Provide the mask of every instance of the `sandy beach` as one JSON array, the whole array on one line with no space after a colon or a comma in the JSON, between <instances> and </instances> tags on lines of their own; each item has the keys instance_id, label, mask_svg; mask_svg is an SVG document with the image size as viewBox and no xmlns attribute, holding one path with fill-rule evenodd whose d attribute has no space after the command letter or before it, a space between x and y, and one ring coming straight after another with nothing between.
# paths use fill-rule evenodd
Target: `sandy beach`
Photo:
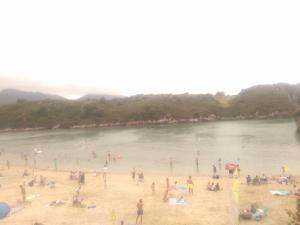
<instances>
[{"instance_id":1,"label":"sandy beach","mask_svg":"<svg viewBox=\"0 0 300 225\"><path fill-rule=\"evenodd\" d=\"M166 189L166 176L145 174L145 182L138 184L132 180L130 172L123 174L107 174L107 186L105 190L102 175L95 176L91 173L86 173L85 184L81 187L80 195L83 199L83 204L87 207L72 207L72 196L78 186L78 181L69 179L69 171L36 170L34 175L47 177L47 181L55 181L55 188L36 186L32 187L26 186L28 200L24 207L18 206L15 213L1 220L0 224L11 225L31 225L36 222L46 225L104 225L119 224L122 219L126 225L135 224L136 212L136 204L139 199L143 199L144 205L143 225L198 225L202 224L221 225L228 225L232 216L232 178L222 177L218 180L214 180L206 176L193 176L194 186L194 195L182 194L187 201L186 205L171 205L167 202L163 202L163 194ZM292 195L288 196L272 196L269 190L292 190L292 185L284 185L273 182L267 185L251 186L246 185L244 177L241 177L239 208L249 208L251 203L255 203L261 207L268 208L269 214L260 221L240 221L240 224L284 225L289 221L284 209L294 209L296 197ZM23 169L19 168L1 169L0 182L2 186L0 190L0 200L14 207L22 199L19 185L24 182L28 183L33 176L22 177ZM218 192L207 191L206 186L209 181L219 181L222 190ZM180 184L186 184L187 177L179 176L169 176L171 186L176 181ZM51 201L61 199L65 203L58 206L47 206ZM156 185L155 195L151 191L151 185L154 181ZM299 185L299 177L295 180Z\"/></svg>"}]
</instances>

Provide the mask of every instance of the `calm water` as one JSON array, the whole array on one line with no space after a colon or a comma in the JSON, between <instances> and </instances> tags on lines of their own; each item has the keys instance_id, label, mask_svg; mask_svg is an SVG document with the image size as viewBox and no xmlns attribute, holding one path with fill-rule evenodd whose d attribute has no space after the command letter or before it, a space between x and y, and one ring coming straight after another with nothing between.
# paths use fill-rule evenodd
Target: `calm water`
<instances>
[{"instance_id":1,"label":"calm water","mask_svg":"<svg viewBox=\"0 0 300 225\"><path fill-rule=\"evenodd\" d=\"M174 174L195 174L195 158L199 150L199 165L201 174L210 174L212 170L212 164L217 163L218 158L222 159L223 167L225 162L239 162L242 167L242 172L255 172L279 173L281 165L288 164L290 174L300 174L300 139L295 133L295 124L293 120L269 120L267 121L243 121L215 122L198 124L169 125L138 128L112 128L44 131L5 133L0 133L0 140L2 153L0 157L1 165L5 164L6 159L10 159L12 164L25 165L21 158L22 152L28 154L29 158L28 163L32 165L34 156L33 149L38 148L44 152L36 157L38 167L54 167L54 159L57 158L58 169L73 169L84 168L93 170L102 168L109 152L113 155L119 155L123 157L115 163L110 163L110 170L129 172L133 166L146 172L169 173L169 157L173 158ZM97 159L92 159L92 151L97 152Z\"/></svg>"}]
</instances>

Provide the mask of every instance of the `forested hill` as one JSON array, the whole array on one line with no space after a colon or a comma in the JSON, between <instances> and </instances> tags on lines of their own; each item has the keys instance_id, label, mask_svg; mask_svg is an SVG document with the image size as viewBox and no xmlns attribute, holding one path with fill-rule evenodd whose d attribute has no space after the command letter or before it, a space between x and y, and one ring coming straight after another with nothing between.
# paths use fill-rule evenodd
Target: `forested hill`
<instances>
[{"instance_id":1,"label":"forested hill","mask_svg":"<svg viewBox=\"0 0 300 225\"><path fill-rule=\"evenodd\" d=\"M300 106L300 85L280 84L273 85L260 85L245 89L235 96L226 96L220 92L215 95L203 94L195 95L187 94L173 95L169 94L157 95L138 95L130 97L113 98L109 100L105 99L58 100L46 100L35 102L23 100L11 105L0 106L0 129L37 128L66 128L82 126L116 125L156 123L196 122L199 121L225 119L248 119L282 117L293 116Z\"/></svg>"}]
</instances>

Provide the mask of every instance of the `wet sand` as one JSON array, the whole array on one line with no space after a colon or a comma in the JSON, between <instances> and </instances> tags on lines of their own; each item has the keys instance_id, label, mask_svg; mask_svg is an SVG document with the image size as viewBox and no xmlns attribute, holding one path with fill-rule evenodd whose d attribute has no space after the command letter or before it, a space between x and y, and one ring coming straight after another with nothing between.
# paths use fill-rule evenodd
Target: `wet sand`
<instances>
[{"instance_id":1,"label":"wet sand","mask_svg":"<svg viewBox=\"0 0 300 225\"><path fill-rule=\"evenodd\" d=\"M49 186L42 187L38 186L30 187L26 185L27 196L35 195L36 197L27 202L24 208L10 216L0 220L0 224L11 225L32 225L35 221L47 225L106 225L119 224L122 219L126 225L135 224L136 212L136 203L141 197L144 202L144 210L143 225L150 225L230 225L232 202L231 192L233 183L231 178L223 177L219 180L222 190L218 192L207 191L206 186L209 181L218 181L206 176L193 176L194 186L194 195L183 194L187 200L187 204L172 206L167 203L163 202L163 194L166 188L166 176L145 174L145 182L138 185L132 181L130 172L122 174L107 174L107 187L105 191L102 175L96 177L91 173L86 173L85 182L81 190L84 205L96 205L96 208L89 208L72 207L72 196L78 186L78 181L69 179L69 172L45 170L36 170L35 174L39 177L41 175L45 176L48 181L55 181L56 186L53 190ZM296 200L295 196L280 197L271 195L269 190L292 190L292 185L283 185L273 182L267 185L253 186L246 186L244 177L241 178L239 208L249 208L251 203L256 203L261 207L269 208L269 215L259 222L253 221L240 221L240 224L282 225L288 222L288 217L284 209L294 209ZM22 198L19 186L24 181L28 183L32 179L32 175L22 178L23 168L12 168L8 170L3 168L0 172L3 176L0 180L0 200L13 205ZM179 176L169 176L171 186L175 180L180 184L186 184L187 177ZM65 201L64 205L53 207L46 205L57 199ZM151 189L151 184L154 180L156 184L156 193L152 196ZM296 181L300 187L299 176Z\"/></svg>"}]
</instances>

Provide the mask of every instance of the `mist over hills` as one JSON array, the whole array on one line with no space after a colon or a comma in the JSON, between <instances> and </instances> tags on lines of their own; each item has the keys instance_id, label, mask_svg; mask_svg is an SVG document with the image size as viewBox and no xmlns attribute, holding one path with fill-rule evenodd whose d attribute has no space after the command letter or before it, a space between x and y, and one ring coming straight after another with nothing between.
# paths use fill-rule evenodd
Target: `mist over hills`
<instances>
[{"instance_id":1,"label":"mist over hills","mask_svg":"<svg viewBox=\"0 0 300 225\"><path fill-rule=\"evenodd\" d=\"M0 106L2 105L15 104L18 100L35 101L40 101L48 99L57 100L61 100L65 99L65 98L58 95L48 94L43 93L39 92L31 92L14 89L10 88L12 89L5 89L1 91L0 92Z\"/></svg>"},{"instance_id":2,"label":"mist over hills","mask_svg":"<svg viewBox=\"0 0 300 225\"><path fill-rule=\"evenodd\" d=\"M82 126L97 126L105 124L109 126L114 124L123 125L133 124L193 122L212 120L245 119L256 119L286 117L294 116L296 112L300 110L300 85L280 83L271 85L259 85L244 89L237 95L233 96L226 95L221 92L214 95L210 94L170 94L148 95L137 95L128 97L109 95L87 95L77 100L68 100L59 96L32 92L28 93L19 92L15 90L11 91L1 91L0 96L3 104L5 98L2 96L9 96L10 101L10 105L2 105L0 108L0 129L37 128L52 128L57 127L68 128ZM14 95L10 93L18 93Z\"/></svg>"},{"instance_id":3,"label":"mist over hills","mask_svg":"<svg viewBox=\"0 0 300 225\"><path fill-rule=\"evenodd\" d=\"M13 104L17 103L17 101L39 101L48 100L68 100L60 95L48 94L49 93L35 92L26 91L10 88L1 91L0 92L0 106L5 105ZM88 94L79 98L79 100L96 99L103 99L110 100L116 98L120 98L124 96L116 95L96 94Z\"/></svg>"}]
</instances>

